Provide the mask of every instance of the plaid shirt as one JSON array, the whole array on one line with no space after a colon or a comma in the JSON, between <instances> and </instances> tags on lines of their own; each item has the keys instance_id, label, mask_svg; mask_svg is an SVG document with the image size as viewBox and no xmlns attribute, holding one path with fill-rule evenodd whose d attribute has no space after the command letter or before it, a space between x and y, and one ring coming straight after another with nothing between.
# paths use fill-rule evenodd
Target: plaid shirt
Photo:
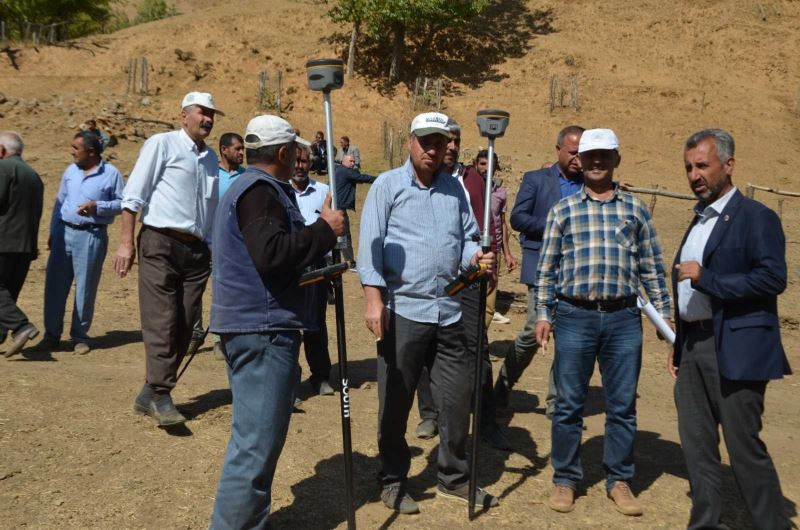
<instances>
[{"instance_id":1,"label":"plaid shirt","mask_svg":"<svg viewBox=\"0 0 800 530\"><path fill-rule=\"evenodd\" d=\"M537 320L549 320L558 295L576 299L596 301L609 300L638 295L640 281L656 309L666 318L672 318L670 297L667 289L661 251L648 209L640 199L615 187L613 194L609 199L602 201L591 198L583 187L581 191L558 202L548 214L538 269L537 294Z\"/></svg>"}]
</instances>

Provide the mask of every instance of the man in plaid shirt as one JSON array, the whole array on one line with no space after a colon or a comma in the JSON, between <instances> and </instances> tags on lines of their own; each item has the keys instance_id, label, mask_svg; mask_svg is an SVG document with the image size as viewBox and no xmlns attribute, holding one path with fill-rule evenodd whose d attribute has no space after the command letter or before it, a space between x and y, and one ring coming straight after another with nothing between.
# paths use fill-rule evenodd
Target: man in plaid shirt
<instances>
[{"instance_id":1,"label":"man in plaid shirt","mask_svg":"<svg viewBox=\"0 0 800 530\"><path fill-rule=\"evenodd\" d=\"M575 491L583 476L580 455L584 405L595 362L599 362L606 401L606 421L603 463L607 473L606 489L617 510L626 515L642 515L642 508L629 488L634 472L633 448L636 429L636 391L641 364L642 330L637 298L641 283L650 299L666 320L671 318L670 299L665 280L661 252L647 207L643 202L613 183L613 175L620 162L618 139L611 129L592 129L584 132L580 139L579 148L585 183L581 191L558 202L548 214L538 269L536 338L544 351L552 326L556 337L555 376L558 393L552 425L553 490L548 505L558 512L570 512L574 507Z\"/></svg>"}]
</instances>

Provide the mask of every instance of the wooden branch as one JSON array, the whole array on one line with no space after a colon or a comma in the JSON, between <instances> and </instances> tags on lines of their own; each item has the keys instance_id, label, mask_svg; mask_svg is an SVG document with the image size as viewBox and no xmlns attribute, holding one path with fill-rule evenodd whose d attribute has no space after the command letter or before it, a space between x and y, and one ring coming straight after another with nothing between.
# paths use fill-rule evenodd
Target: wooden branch
<instances>
[{"instance_id":1,"label":"wooden branch","mask_svg":"<svg viewBox=\"0 0 800 530\"><path fill-rule=\"evenodd\" d=\"M691 200L698 200L694 195L684 194L672 192L666 190L646 188L636 187L631 186L626 188L626 192L627 191L638 193L656 195L680 199Z\"/></svg>"},{"instance_id":2,"label":"wooden branch","mask_svg":"<svg viewBox=\"0 0 800 530\"><path fill-rule=\"evenodd\" d=\"M60 47L70 49L74 49L81 50L89 52L92 56L96 56L95 51L87 47L83 46L71 41L69 41L65 43L54 42L50 45L57 47Z\"/></svg>"},{"instance_id":3,"label":"wooden branch","mask_svg":"<svg viewBox=\"0 0 800 530\"><path fill-rule=\"evenodd\" d=\"M753 184L748 182L747 185L755 189L781 195L793 197L800 197L800 193L796 192L787 191L769 187Z\"/></svg>"}]
</instances>

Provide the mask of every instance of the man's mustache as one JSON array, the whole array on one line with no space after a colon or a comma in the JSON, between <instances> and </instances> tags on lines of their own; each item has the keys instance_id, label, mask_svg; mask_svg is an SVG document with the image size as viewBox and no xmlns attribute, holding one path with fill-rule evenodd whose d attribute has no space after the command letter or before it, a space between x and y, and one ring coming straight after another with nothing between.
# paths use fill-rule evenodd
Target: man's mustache
<instances>
[{"instance_id":1,"label":"man's mustache","mask_svg":"<svg viewBox=\"0 0 800 530\"><path fill-rule=\"evenodd\" d=\"M199 126L199 127L204 129L211 130L213 127L213 122L203 121Z\"/></svg>"}]
</instances>

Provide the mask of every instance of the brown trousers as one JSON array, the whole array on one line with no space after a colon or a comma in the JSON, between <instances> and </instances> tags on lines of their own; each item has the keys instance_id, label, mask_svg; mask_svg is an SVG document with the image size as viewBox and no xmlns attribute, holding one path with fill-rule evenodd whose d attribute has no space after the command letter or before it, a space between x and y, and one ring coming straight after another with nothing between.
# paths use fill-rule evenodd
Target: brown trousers
<instances>
[{"instance_id":1,"label":"brown trousers","mask_svg":"<svg viewBox=\"0 0 800 530\"><path fill-rule=\"evenodd\" d=\"M156 393L168 393L175 387L178 368L190 342L194 320L201 301L210 272L210 250L203 241L184 242L143 226L139 234L139 294L141 323L146 355L146 381Z\"/></svg>"}]
</instances>

